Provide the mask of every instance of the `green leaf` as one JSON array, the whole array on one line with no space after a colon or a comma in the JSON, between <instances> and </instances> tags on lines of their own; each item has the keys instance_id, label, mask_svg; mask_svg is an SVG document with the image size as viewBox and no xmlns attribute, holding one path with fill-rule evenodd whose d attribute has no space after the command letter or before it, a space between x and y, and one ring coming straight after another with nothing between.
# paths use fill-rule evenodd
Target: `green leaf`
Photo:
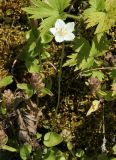
<instances>
[{"instance_id":1,"label":"green leaf","mask_svg":"<svg viewBox=\"0 0 116 160\"><path fill-rule=\"evenodd\" d=\"M84 70L83 69L89 68L93 65L94 59L94 57L91 57L89 56L90 52L90 46L89 42L84 38L82 37L78 37L76 38L74 44L75 42L74 47L76 52L78 53L77 58L76 70L80 69Z\"/></svg>"},{"instance_id":2,"label":"green leaf","mask_svg":"<svg viewBox=\"0 0 116 160\"><path fill-rule=\"evenodd\" d=\"M66 158L64 156L63 152L62 152L56 148L55 147L53 148L47 148L46 151L47 151L44 157L45 160L66 160Z\"/></svg>"},{"instance_id":3,"label":"green leaf","mask_svg":"<svg viewBox=\"0 0 116 160\"><path fill-rule=\"evenodd\" d=\"M98 25L96 29L95 34L97 33L106 32L110 30L112 26L113 27L115 25L116 19L113 18L116 16L116 14L114 15L110 13L106 13L104 14L102 13L98 15L100 19L101 17L102 21L99 19L97 22Z\"/></svg>"},{"instance_id":4,"label":"green leaf","mask_svg":"<svg viewBox=\"0 0 116 160\"><path fill-rule=\"evenodd\" d=\"M107 1L103 0L91 0L90 2L91 6L90 8L85 10L83 15L86 20L87 26L87 28L92 27L97 25L97 27L95 33L96 35L96 33L107 32L110 28L111 30L111 27L115 25L116 19L116 1L114 0L105 0Z\"/></svg>"},{"instance_id":5,"label":"green leaf","mask_svg":"<svg viewBox=\"0 0 116 160\"><path fill-rule=\"evenodd\" d=\"M6 76L6 77L0 80L0 88L5 87L13 82L13 79L12 78L14 77L10 76Z\"/></svg>"},{"instance_id":6,"label":"green leaf","mask_svg":"<svg viewBox=\"0 0 116 160\"><path fill-rule=\"evenodd\" d=\"M61 157L57 160L66 160L66 158L65 157Z\"/></svg>"},{"instance_id":7,"label":"green leaf","mask_svg":"<svg viewBox=\"0 0 116 160\"><path fill-rule=\"evenodd\" d=\"M26 33L27 45L25 47L23 52L20 56L20 58L21 60L26 62L27 61L33 61L36 57L40 55L42 50L43 50L43 45L41 44L40 33L38 29L36 28L32 28L31 30Z\"/></svg>"},{"instance_id":8,"label":"green leaf","mask_svg":"<svg viewBox=\"0 0 116 160\"><path fill-rule=\"evenodd\" d=\"M116 78L116 69L115 69L111 71L110 74L110 78L115 80Z\"/></svg>"},{"instance_id":9,"label":"green leaf","mask_svg":"<svg viewBox=\"0 0 116 160\"><path fill-rule=\"evenodd\" d=\"M77 51L77 54L73 54L70 56L67 57L70 58L70 59L66 61L66 63L62 66L68 66L66 65L72 66L76 65L76 66L75 70L79 70L79 69L83 70L87 68L89 68L93 65L94 61L94 57L90 56L89 57L90 51L90 45L89 43L85 38L81 37L77 37L74 42L74 48L76 53Z\"/></svg>"},{"instance_id":10,"label":"green leaf","mask_svg":"<svg viewBox=\"0 0 116 160\"><path fill-rule=\"evenodd\" d=\"M32 60L27 60L25 63L25 64L27 68L29 73L37 73L41 70L41 66L39 65L39 61L36 59L35 58L32 62Z\"/></svg>"},{"instance_id":11,"label":"green leaf","mask_svg":"<svg viewBox=\"0 0 116 160\"><path fill-rule=\"evenodd\" d=\"M47 33L43 35L42 33L41 40L42 38L41 43L44 43L45 44L50 42L53 38L53 36L51 34Z\"/></svg>"},{"instance_id":12,"label":"green leaf","mask_svg":"<svg viewBox=\"0 0 116 160\"><path fill-rule=\"evenodd\" d=\"M6 105L5 107L4 105L0 107L0 114L4 115L8 113L7 112Z\"/></svg>"},{"instance_id":13,"label":"green leaf","mask_svg":"<svg viewBox=\"0 0 116 160\"><path fill-rule=\"evenodd\" d=\"M115 10L115 8L116 10L116 1L114 0L106 0L105 7L107 11ZM115 12L116 12L116 11L113 11Z\"/></svg>"},{"instance_id":14,"label":"green leaf","mask_svg":"<svg viewBox=\"0 0 116 160\"><path fill-rule=\"evenodd\" d=\"M45 156L44 159L47 160L56 160L56 152L55 154L54 150L49 150Z\"/></svg>"},{"instance_id":15,"label":"green leaf","mask_svg":"<svg viewBox=\"0 0 116 160\"><path fill-rule=\"evenodd\" d=\"M94 37L93 41L92 42L92 46L90 52L90 56L92 56L96 57L104 55L108 50L109 48L109 42L107 38L106 34L100 33L98 35L97 33Z\"/></svg>"},{"instance_id":16,"label":"green leaf","mask_svg":"<svg viewBox=\"0 0 116 160\"><path fill-rule=\"evenodd\" d=\"M96 111L100 108L100 101L96 100L95 99L92 103L92 104L86 115L87 116L92 115L90 114Z\"/></svg>"},{"instance_id":17,"label":"green leaf","mask_svg":"<svg viewBox=\"0 0 116 160\"><path fill-rule=\"evenodd\" d=\"M76 157L80 157L79 158L84 156L85 154L84 150L80 149L78 149L76 153Z\"/></svg>"},{"instance_id":18,"label":"green leaf","mask_svg":"<svg viewBox=\"0 0 116 160\"><path fill-rule=\"evenodd\" d=\"M36 19L49 17L50 16L57 15L58 13L59 12L55 10L48 5L46 3L43 7L42 5L39 7L26 7L22 9L28 13L28 14L32 14L31 18L36 18ZM42 1L41 3L43 3Z\"/></svg>"},{"instance_id":19,"label":"green leaf","mask_svg":"<svg viewBox=\"0 0 116 160\"><path fill-rule=\"evenodd\" d=\"M37 140L38 138L39 140L42 136L42 134L38 133L36 135Z\"/></svg>"},{"instance_id":20,"label":"green leaf","mask_svg":"<svg viewBox=\"0 0 116 160\"><path fill-rule=\"evenodd\" d=\"M17 86L17 88L24 90L25 92L28 96L29 99L33 94L33 89L31 85L24 83L18 83Z\"/></svg>"},{"instance_id":21,"label":"green leaf","mask_svg":"<svg viewBox=\"0 0 116 160\"><path fill-rule=\"evenodd\" d=\"M51 27L55 24L56 21L59 17L59 15L53 15L45 19L41 22L41 26L39 27L41 32L41 37L43 37L43 35L47 33Z\"/></svg>"},{"instance_id":22,"label":"green leaf","mask_svg":"<svg viewBox=\"0 0 116 160\"><path fill-rule=\"evenodd\" d=\"M112 160L116 160L116 158L112 157L114 158L109 159Z\"/></svg>"},{"instance_id":23,"label":"green leaf","mask_svg":"<svg viewBox=\"0 0 116 160\"><path fill-rule=\"evenodd\" d=\"M76 65L77 61L77 53L74 53L66 57L70 58L67 60L66 61L63 65L63 67L67 66L71 67Z\"/></svg>"},{"instance_id":24,"label":"green leaf","mask_svg":"<svg viewBox=\"0 0 116 160\"><path fill-rule=\"evenodd\" d=\"M103 98L107 101L112 101L113 99L112 95L112 91L105 91L99 90L98 92L99 96Z\"/></svg>"},{"instance_id":25,"label":"green leaf","mask_svg":"<svg viewBox=\"0 0 116 160\"><path fill-rule=\"evenodd\" d=\"M31 18L38 19L42 19L42 21L39 30L40 28L42 38L44 34L48 32L50 28L54 25L55 21L59 18L63 18L64 17L66 18L67 16L65 12L63 12L65 8L67 8L70 4L70 0L48 0L48 3L46 3L42 1L39 0L35 1L37 0L32 0L32 3L37 7L26 7L22 9L27 12L27 13L31 15L30 19Z\"/></svg>"},{"instance_id":26,"label":"green leaf","mask_svg":"<svg viewBox=\"0 0 116 160\"><path fill-rule=\"evenodd\" d=\"M3 145L2 148L4 150L6 150L12 152L17 152L17 149L16 149L12 147L7 145Z\"/></svg>"},{"instance_id":27,"label":"green leaf","mask_svg":"<svg viewBox=\"0 0 116 160\"><path fill-rule=\"evenodd\" d=\"M116 98L116 82L113 82L111 86L112 88L112 96L115 96Z\"/></svg>"},{"instance_id":28,"label":"green leaf","mask_svg":"<svg viewBox=\"0 0 116 160\"><path fill-rule=\"evenodd\" d=\"M68 150L71 151L72 151L73 147L73 144L70 142L68 142L67 145Z\"/></svg>"},{"instance_id":29,"label":"green leaf","mask_svg":"<svg viewBox=\"0 0 116 160\"><path fill-rule=\"evenodd\" d=\"M92 71L92 77L97 77L101 82L104 78L104 76L103 72L99 71Z\"/></svg>"},{"instance_id":30,"label":"green leaf","mask_svg":"<svg viewBox=\"0 0 116 160\"><path fill-rule=\"evenodd\" d=\"M44 139L44 145L48 147L52 147L57 145L61 143L63 140L63 139L60 135L55 132L49 132L45 134Z\"/></svg>"},{"instance_id":31,"label":"green leaf","mask_svg":"<svg viewBox=\"0 0 116 160\"><path fill-rule=\"evenodd\" d=\"M43 155L43 151L40 147L36 147L38 148L33 152L35 153L34 156L34 160L42 160Z\"/></svg>"},{"instance_id":32,"label":"green leaf","mask_svg":"<svg viewBox=\"0 0 116 160\"><path fill-rule=\"evenodd\" d=\"M83 70L89 68L93 65L94 61L94 56L90 56L90 48L91 50L89 42L84 38L80 36L80 37L75 38L74 45L75 52L78 52L67 57L69 58L65 63L63 66L63 67L66 66L76 66L75 69L75 71L80 69Z\"/></svg>"},{"instance_id":33,"label":"green leaf","mask_svg":"<svg viewBox=\"0 0 116 160\"><path fill-rule=\"evenodd\" d=\"M105 7L105 0L90 0L89 3L90 3L92 8L94 8L99 11L104 11Z\"/></svg>"},{"instance_id":34,"label":"green leaf","mask_svg":"<svg viewBox=\"0 0 116 160\"><path fill-rule=\"evenodd\" d=\"M43 60L49 58L50 58L50 53L46 51L45 51L41 53L41 59Z\"/></svg>"},{"instance_id":35,"label":"green leaf","mask_svg":"<svg viewBox=\"0 0 116 160\"><path fill-rule=\"evenodd\" d=\"M116 155L116 144L115 144L112 149L113 150L113 154Z\"/></svg>"},{"instance_id":36,"label":"green leaf","mask_svg":"<svg viewBox=\"0 0 116 160\"><path fill-rule=\"evenodd\" d=\"M37 0L33 0L33 3L37 6L35 7L27 7L23 8L23 10L32 15L31 18L38 19L43 19L41 25L40 28L41 30L42 28L41 33L43 34L47 33L52 26L58 18L59 16L59 12L46 3L44 2L39 1L41 0L35 1ZM42 18L46 18L44 19Z\"/></svg>"},{"instance_id":37,"label":"green leaf","mask_svg":"<svg viewBox=\"0 0 116 160\"><path fill-rule=\"evenodd\" d=\"M53 96L53 93L47 88L42 88L41 91L45 96L46 94L50 96Z\"/></svg>"},{"instance_id":38,"label":"green leaf","mask_svg":"<svg viewBox=\"0 0 116 160\"><path fill-rule=\"evenodd\" d=\"M74 42L74 46L73 47L77 53L72 53L71 55L67 56L68 58L64 64L63 67L67 66L72 67L72 66L76 66L75 69L75 71L80 69L82 70L87 69L93 66L94 64L95 66L96 59L94 58L101 56L105 54L109 47L109 41L107 39L105 34L102 34L100 33L95 35L93 40L92 42L92 46L90 46L89 42L84 38L80 36L81 37L76 37Z\"/></svg>"},{"instance_id":39,"label":"green leaf","mask_svg":"<svg viewBox=\"0 0 116 160\"><path fill-rule=\"evenodd\" d=\"M61 12L66 8L68 7L71 1L72 0L48 0L48 4L54 9L59 10L57 11Z\"/></svg>"},{"instance_id":40,"label":"green leaf","mask_svg":"<svg viewBox=\"0 0 116 160\"><path fill-rule=\"evenodd\" d=\"M20 156L22 159L23 160L27 160L30 156L31 151L32 153L32 149L31 145L26 143L27 144L24 144L22 148L20 150Z\"/></svg>"}]
</instances>

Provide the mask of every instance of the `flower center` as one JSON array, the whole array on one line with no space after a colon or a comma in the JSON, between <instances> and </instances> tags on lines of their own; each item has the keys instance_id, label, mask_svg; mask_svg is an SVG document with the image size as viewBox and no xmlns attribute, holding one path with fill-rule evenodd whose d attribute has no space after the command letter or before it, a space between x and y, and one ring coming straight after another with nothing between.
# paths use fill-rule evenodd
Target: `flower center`
<instances>
[{"instance_id":1,"label":"flower center","mask_svg":"<svg viewBox=\"0 0 116 160\"><path fill-rule=\"evenodd\" d=\"M69 32L64 28L59 28L61 29L57 29L57 34L61 35L59 36L64 36Z\"/></svg>"}]
</instances>

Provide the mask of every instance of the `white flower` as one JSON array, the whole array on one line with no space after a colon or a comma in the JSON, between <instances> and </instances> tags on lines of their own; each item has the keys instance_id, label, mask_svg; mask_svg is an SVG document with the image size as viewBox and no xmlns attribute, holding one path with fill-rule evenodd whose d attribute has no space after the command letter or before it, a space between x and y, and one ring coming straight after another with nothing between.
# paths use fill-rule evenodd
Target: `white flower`
<instances>
[{"instance_id":1,"label":"white flower","mask_svg":"<svg viewBox=\"0 0 116 160\"><path fill-rule=\"evenodd\" d=\"M55 24L55 27L54 28L50 28L50 32L55 36L55 40L58 42L68 41L72 41L75 37L76 36L72 33L74 30L74 26L75 26L74 22L72 22L65 24L63 20L59 19L58 19Z\"/></svg>"}]
</instances>

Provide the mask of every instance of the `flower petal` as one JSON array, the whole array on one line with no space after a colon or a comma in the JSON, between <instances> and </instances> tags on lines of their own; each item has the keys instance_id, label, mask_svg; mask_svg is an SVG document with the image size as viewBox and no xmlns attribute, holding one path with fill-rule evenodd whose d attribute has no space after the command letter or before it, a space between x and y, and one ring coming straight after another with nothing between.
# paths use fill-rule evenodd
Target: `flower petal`
<instances>
[{"instance_id":1,"label":"flower petal","mask_svg":"<svg viewBox=\"0 0 116 160\"><path fill-rule=\"evenodd\" d=\"M73 41L75 37L75 35L74 34L69 32L68 34L64 36L64 40L69 41Z\"/></svg>"},{"instance_id":2,"label":"flower petal","mask_svg":"<svg viewBox=\"0 0 116 160\"><path fill-rule=\"evenodd\" d=\"M59 43L64 41L64 37L57 35L55 37L56 42L60 42Z\"/></svg>"},{"instance_id":3,"label":"flower petal","mask_svg":"<svg viewBox=\"0 0 116 160\"><path fill-rule=\"evenodd\" d=\"M63 20L59 19L58 19L55 24L55 28L61 28L65 26L65 24Z\"/></svg>"},{"instance_id":4,"label":"flower petal","mask_svg":"<svg viewBox=\"0 0 116 160\"><path fill-rule=\"evenodd\" d=\"M50 28L50 32L55 36L56 32L56 28Z\"/></svg>"},{"instance_id":5,"label":"flower petal","mask_svg":"<svg viewBox=\"0 0 116 160\"><path fill-rule=\"evenodd\" d=\"M74 24L74 22L71 22L67 23L65 27L66 27L66 29L70 32L74 31L75 22Z\"/></svg>"}]
</instances>

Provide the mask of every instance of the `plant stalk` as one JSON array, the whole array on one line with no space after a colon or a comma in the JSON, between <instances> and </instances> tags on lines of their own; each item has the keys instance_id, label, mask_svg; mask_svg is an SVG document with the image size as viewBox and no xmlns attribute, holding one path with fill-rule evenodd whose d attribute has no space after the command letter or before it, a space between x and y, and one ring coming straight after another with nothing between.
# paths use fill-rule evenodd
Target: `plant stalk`
<instances>
[{"instance_id":1,"label":"plant stalk","mask_svg":"<svg viewBox=\"0 0 116 160\"><path fill-rule=\"evenodd\" d=\"M66 16L70 18L76 19L76 20L81 18L78 16L77 16L70 14L66 13Z\"/></svg>"},{"instance_id":2,"label":"plant stalk","mask_svg":"<svg viewBox=\"0 0 116 160\"><path fill-rule=\"evenodd\" d=\"M60 62L58 73L58 97L56 110L56 114L57 114L60 103L60 99L61 89L61 79L62 71L62 67L64 55L64 41L62 44L62 50Z\"/></svg>"}]
</instances>

